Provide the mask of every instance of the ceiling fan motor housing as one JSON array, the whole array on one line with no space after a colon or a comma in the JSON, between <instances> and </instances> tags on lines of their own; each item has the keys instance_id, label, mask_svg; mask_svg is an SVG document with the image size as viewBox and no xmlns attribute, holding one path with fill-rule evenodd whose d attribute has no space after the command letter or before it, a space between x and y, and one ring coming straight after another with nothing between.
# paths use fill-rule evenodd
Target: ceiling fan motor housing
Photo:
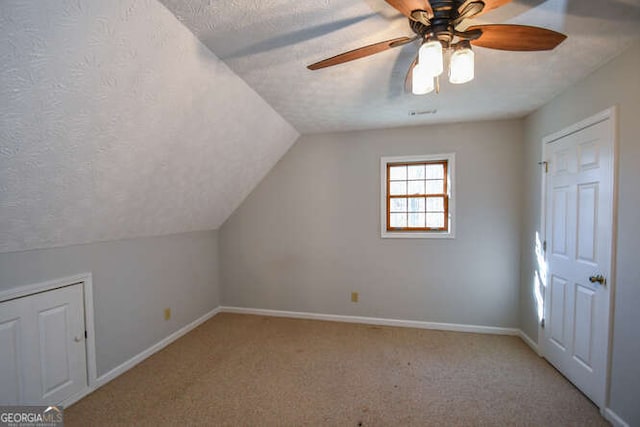
<instances>
[{"instance_id":1,"label":"ceiling fan motor housing","mask_svg":"<svg viewBox=\"0 0 640 427\"><path fill-rule=\"evenodd\" d=\"M464 19L469 18L481 12L485 4L481 1L455 0L431 0L430 2L433 14L428 20L424 19L419 20L410 18L409 23L412 30L424 40L433 39L437 39L443 44L445 48L449 47L455 36L468 40L479 37L481 34L469 34L457 31L454 27ZM424 11L413 11L418 13L412 13L412 16L420 17L424 17Z\"/></svg>"}]
</instances>

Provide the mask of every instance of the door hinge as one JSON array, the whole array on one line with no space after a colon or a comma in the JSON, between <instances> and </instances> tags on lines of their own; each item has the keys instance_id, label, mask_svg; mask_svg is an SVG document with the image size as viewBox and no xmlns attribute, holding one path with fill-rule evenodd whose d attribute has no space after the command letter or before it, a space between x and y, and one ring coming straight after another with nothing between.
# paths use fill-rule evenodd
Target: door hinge
<instances>
[{"instance_id":1,"label":"door hinge","mask_svg":"<svg viewBox=\"0 0 640 427\"><path fill-rule=\"evenodd\" d=\"M84 332L84 335L85 339L89 337L88 336L86 329Z\"/></svg>"},{"instance_id":2,"label":"door hinge","mask_svg":"<svg viewBox=\"0 0 640 427\"><path fill-rule=\"evenodd\" d=\"M537 163L540 165L543 165L544 167L544 172L547 173L548 173L548 167L549 163L546 161L542 161Z\"/></svg>"},{"instance_id":3,"label":"door hinge","mask_svg":"<svg viewBox=\"0 0 640 427\"><path fill-rule=\"evenodd\" d=\"M541 328L545 328L545 319L543 319L545 318L541 319L540 324Z\"/></svg>"},{"instance_id":4,"label":"door hinge","mask_svg":"<svg viewBox=\"0 0 640 427\"><path fill-rule=\"evenodd\" d=\"M543 250L546 254L547 248L547 241L545 241L547 240L543 241Z\"/></svg>"}]
</instances>

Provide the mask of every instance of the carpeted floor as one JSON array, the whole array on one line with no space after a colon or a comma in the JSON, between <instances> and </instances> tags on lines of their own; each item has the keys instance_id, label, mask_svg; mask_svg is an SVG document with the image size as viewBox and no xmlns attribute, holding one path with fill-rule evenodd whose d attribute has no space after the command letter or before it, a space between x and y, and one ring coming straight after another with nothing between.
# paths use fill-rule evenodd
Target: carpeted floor
<instances>
[{"instance_id":1,"label":"carpeted floor","mask_svg":"<svg viewBox=\"0 0 640 427\"><path fill-rule=\"evenodd\" d=\"M593 426L608 425L594 405L547 363L536 355L518 337L460 333L230 314L220 314L92 394L65 410L65 424L69 426L114 425L301 426L398 426L402 425L431 426Z\"/></svg>"}]
</instances>

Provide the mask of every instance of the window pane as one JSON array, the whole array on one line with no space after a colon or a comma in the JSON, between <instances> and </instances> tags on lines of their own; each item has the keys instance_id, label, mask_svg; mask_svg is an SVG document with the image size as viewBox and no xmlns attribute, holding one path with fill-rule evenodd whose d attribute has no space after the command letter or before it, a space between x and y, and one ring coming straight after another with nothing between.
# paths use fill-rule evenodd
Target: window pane
<instances>
[{"instance_id":1,"label":"window pane","mask_svg":"<svg viewBox=\"0 0 640 427\"><path fill-rule=\"evenodd\" d=\"M426 181L426 193L424 194L441 194L445 193L444 188L444 181L442 180L429 180L431 181Z\"/></svg>"},{"instance_id":2,"label":"window pane","mask_svg":"<svg viewBox=\"0 0 640 427\"><path fill-rule=\"evenodd\" d=\"M444 213L427 213L426 216L426 223L427 227L434 228L440 228L444 227Z\"/></svg>"},{"instance_id":3,"label":"window pane","mask_svg":"<svg viewBox=\"0 0 640 427\"><path fill-rule=\"evenodd\" d=\"M419 198L415 197L413 198L409 198L409 207L408 211L411 212L424 212L425 210L425 198Z\"/></svg>"},{"instance_id":4,"label":"window pane","mask_svg":"<svg viewBox=\"0 0 640 427\"><path fill-rule=\"evenodd\" d=\"M421 180L425 179L425 165L409 165L407 171L409 180Z\"/></svg>"},{"instance_id":5,"label":"window pane","mask_svg":"<svg viewBox=\"0 0 640 427\"><path fill-rule=\"evenodd\" d=\"M406 191L406 181L403 181L399 182L391 182L390 185L390 195L403 195L407 194Z\"/></svg>"},{"instance_id":6,"label":"window pane","mask_svg":"<svg viewBox=\"0 0 640 427\"><path fill-rule=\"evenodd\" d=\"M392 180L406 180L407 178L407 166L391 166L389 169L389 179Z\"/></svg>"},{"instance_id":7,"label":"window pane","mask_svg":"<svg viewBox=\"0 0 640 427\"><path fill-rule=\"evenodd\" d=\"M406 194L424 194L425 188L425 181L409 181L408 184L408 193Z\"/></svg>"},{"instance_id":8,"label":"window pane","mask_svg":"<svg viewBox=\"0 0 640 427\"><path fill-rule=\"evenodd\" d=\"M408 215L409 223L409 227L415 227L424 228L425 226L425 213L409 213Z\"/></svg>"},{"instance_id":9,"label":"window pane","mask_svg":"<svg viewBox=\"0 0 640 427\"><path fill-rule=\"evenodd\" d=\"M444 169L443 165L439 164L434 164L436 165L426 165L426 179L443 179L444 177Z\"/></svg>"},{"instance_id":10,"label":"window pane","mask_svg":"<svg viewBox=\"0 0 640 427\"><path fill-rule=\"evenodd\" d=\"M405 198L391 198L390 201L390 212L406 212L407 210L407 199Z\"/></svg>"},{"instance_id":11,"label":"window pane","mask_svg":"<svg viewBox=\"0 0 640 427\"><path fill-rule=\"evenodd\" d=\"M443 212L444 210L444 199L441 197L429 197L431 198L427 198L427 208L426 210L430 212Z\"/></svg>"},{"instance_id":12,"label":"window pane","mask_svg":"<svg viewBox=\"0 0 640 427\"><path fill-rule=\"evenodd\" d=\"M394 228L405 227L406 227L407 223L407 214L403 213L402 214L396 213L391 213L390 216L390 226Z\"/></svg>"}]
</instances>

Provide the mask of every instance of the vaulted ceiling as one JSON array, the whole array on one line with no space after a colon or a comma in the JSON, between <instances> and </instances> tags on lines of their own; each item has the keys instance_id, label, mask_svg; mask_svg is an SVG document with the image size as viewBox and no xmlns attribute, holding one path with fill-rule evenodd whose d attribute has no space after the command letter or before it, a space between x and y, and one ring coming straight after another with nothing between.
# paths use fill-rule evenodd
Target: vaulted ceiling
<instances>
[{"instance_id":1,"label":"vaulted ceiling","mask_svg":"<svg viewBox=\"0 0 640 427\"><path fill-rule=\"evenodd\" d=\"M1 252L218 228L297 138L299 134L157 1L50 0L46 1L3 0L0 4L0 246Z\"/></svg>"},{"instance_id":2,"label":"vaulted ceiling","mask_svg":"<svg viewBox=\"0 0 640 427\"><path fill-rule=\"evenodd\" d=\"M470 83L458 86L443 82L441 93L418 96L403 93L404 76L417 51L417 44L411 44L356 61L317 71L308 71L306 65L364 45L411 34L407 20L383 0L272 0L250 1L160 0L205 44L302 133L397 126L441 122L513 117L521 117L539 107L625 49L640 33L640 5L637 0L517 0L469 22L476 23L509 23L541 26L568 34L568 39L552 52L506 52L476 47L476 79ZM433 111L437 113L411 116L410 112Z\"/></svg>"}]
</instances>

